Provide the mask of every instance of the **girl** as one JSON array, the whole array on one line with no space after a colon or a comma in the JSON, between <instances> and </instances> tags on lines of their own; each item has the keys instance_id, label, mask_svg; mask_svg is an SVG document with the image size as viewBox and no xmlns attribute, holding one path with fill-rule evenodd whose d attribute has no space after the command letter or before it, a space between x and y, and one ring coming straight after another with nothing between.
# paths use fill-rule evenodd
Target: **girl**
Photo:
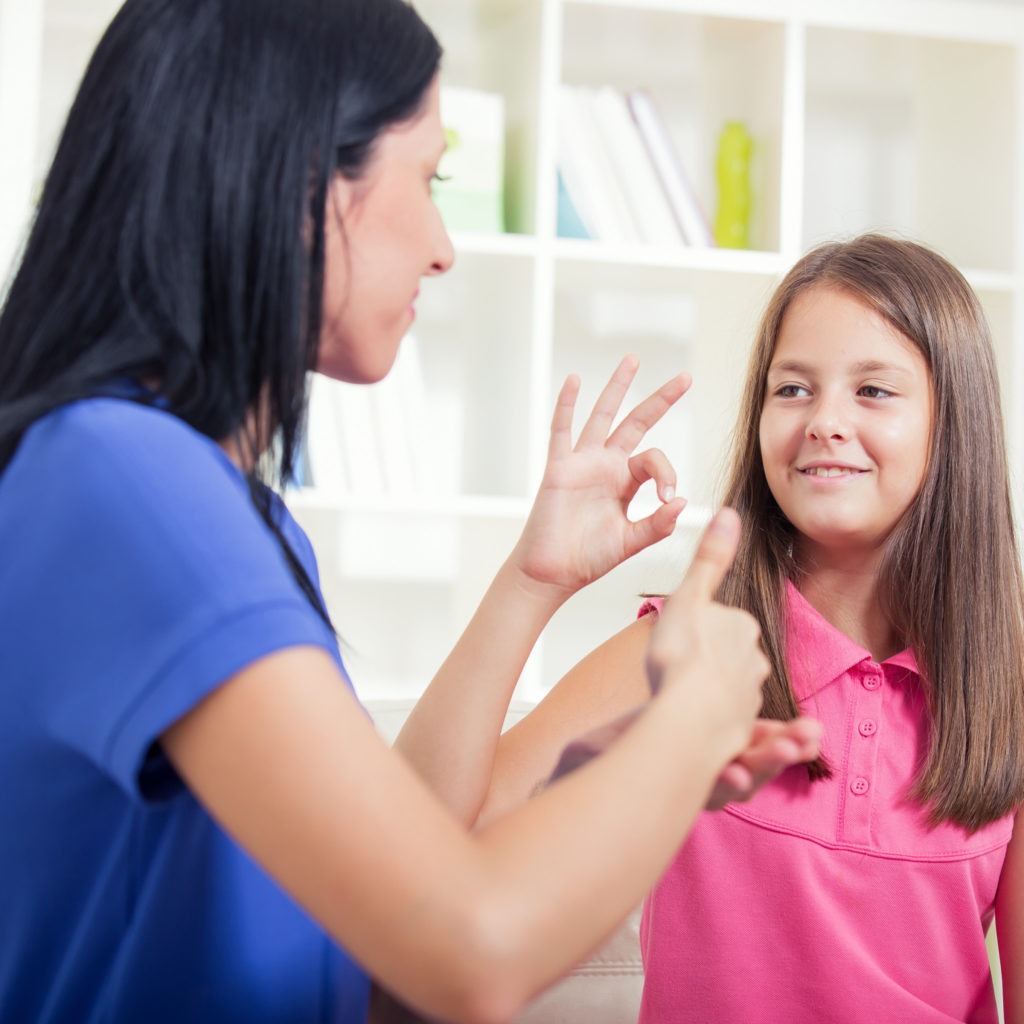
<instances>
[{"instance_id":1,"label":"girl","mask_svg":"<svg viewBox=\"0 0 1024 1024\"><path fill-rule=\"evenodd\" d=\"M403 742L404 758L385 747L352 693L321 596L310 545L256 469L278 451L272 479L288 478L305 409L306 376L313 368L352 382L376 381L390 369L421 279L445 272L453 254L429 191L445 141L438 113L438 43L402 0L128 0L99 44L69 116L26 248L0 314L0 1019L7 1021L362 1022L370 972L423 1011L455 1020L503 1021L609 933L669 860L721 768L747 744L766 667L751 617L711 603L738 532L727 516L710 536L679 608L686 630L652 648L650 673L660 690L619 748L534 804L470 835L486 786L504 706L536 635L569 594L670 530L680 508L670 467L657 451L632 455L645 432L686 389L683 377L669 382L610 434L608 429L637 365L625 360L572 448L569 437L577 380L561 392L544 483L527 527ZM624 509L644 480L655 480L665 504L643 523L629 523ZM446 754L467 722L477 738L464 774L446 775ZM775 751L780 766L799 751Z\"/></svg>"},{"instance_id":2,"label":"girl","mask_svg":"<svg viewBox=\"0 0 1024 1024\"><path fill-rule=\"evenodd\" d=\"M1006 1021L1024 1022L1024 836L1013 815L1024 796L1024 609L992 348L980 305L960 274L940 256L917 244L870 235L813 250L789 272L766 309L752 354L726 496L745 520L742 548L718 595L756 616L773 669L764 689L766 713L783 719L802 711L824 722L820 759L790 769L744 804L702 817L645 904L641 930L646 975L641 1022L997 1021L984 936L995 913L1001 955ZM642 649L660 604L653 600L644 616L571 671L535 712L502 740L488 811L517 799L544 775L572 735L639 702L643 695Z\"/></svg>"}]
</instances>

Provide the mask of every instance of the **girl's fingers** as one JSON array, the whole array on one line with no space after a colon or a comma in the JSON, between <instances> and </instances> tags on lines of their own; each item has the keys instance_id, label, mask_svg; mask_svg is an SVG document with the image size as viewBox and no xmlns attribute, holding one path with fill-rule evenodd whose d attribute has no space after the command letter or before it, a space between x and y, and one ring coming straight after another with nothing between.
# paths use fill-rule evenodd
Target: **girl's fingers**
<instances>
[{"instance_id":1,"label":"girl's fingers","mask_svg":"<svg viewBox=\"0 0 1024 1024\"><path fill-rule=\"evenodd\" d=\"M686 392L690 387L692 380L689 374L684 372L675 376L631 411L622 421L607 440L608 445L616 447L628 454L635 450L645 435Z\"/></svg>"},{"instance_id":2,"label":"girl's fingers","mask_svg":"<svg viewBox=\"0 0 1024 1024\"><path fill-rule=\"evenodd\" d=\"M571 373L560 389L552 419L548 452L549 458L569 453L572 448L572 419L580 388L580 377Z\"/></svg>"},{"instance_id":3,"label":"girl's fingers","mask_svg":"<svg viewBox=\"0 0 1024 1024\"><path fill-rule=\"evenodd\" d=\"M722 770L708 803L708 809L716 809L728 802L744 802L789 767L812 760L818 756L822 727L818 721L806 717L787 721L758 719L755 723L747 749Z\"/></svg>"},{"instance_id":4,"label":"girl's fingers","mask_svg":"<svg viewBox=\"0 0 1024 1024\"><path fill-rule=\"evenodd\" d=\"M638 357L628 354L620 363L606 386L601 393L580 435L579 446L602 446L607 440L612 423L635 376L639 365Z\"/></svg>"},{"instance_id":5,"label":"girl's fingers","mask_svg":"<svg viewBox=\"0 0 1024 1024\"><path fill-rule=\"evenodd\" d=\"M719 777L719 784L729 787L733 792L729 799L737 799L750 791L754 784L754 779L748 768L738 761L732 761L724 767Z\"/></svg>"},{"instance_id":6,"label":"girl's fingers","mask_svg":"<svg viewBox=\"0 0 1024 1024\"><path fill-rule=\"evenodd\" d=\"M675 497L676 475L673 467L667 457L658 449L649 449L628 459L628 467L637 489L648 480L654 480L659 498L664 502L670 501Z\"/></svg>"}]
</instances>

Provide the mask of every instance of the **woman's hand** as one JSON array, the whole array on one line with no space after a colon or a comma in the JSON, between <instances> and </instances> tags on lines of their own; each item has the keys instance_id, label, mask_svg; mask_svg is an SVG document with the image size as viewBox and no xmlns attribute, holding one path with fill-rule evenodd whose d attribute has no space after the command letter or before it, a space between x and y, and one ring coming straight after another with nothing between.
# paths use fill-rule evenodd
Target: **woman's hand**
<instances>
[{"instance_id":1,"label":"woman's hand","mask_svg":"<svg viewBox=\"0 0 1024 1024\"><path fill-rule=\"evenodd\" d=\"M762 685L772 668L760 644L760 628L756 620L744 610L719 604L714 597L736 554L742 525L736 511L724 507L717 512L702 535L683 581L662 607L647 646L645 668L650 688L656 695L670 687L685 699L704 725L706 738L720 740L728 750L720 768L747 750L762 700Z\"/></svg>"},{"instance_id":2,"label":"woman's hand","mask_svg":"<svg viewBox=\"0 0 1024 1024\"><path fill-rule=\"evenodd\" d=\"M517 546L502 566L461 637L408 718L394 746L466 825L476 823L494 779L496 749L511 696L536 640L561 604L573 593L640 549L669 534L685 502L671 497L676 477L665 456L655 450L632 456L644 435L686 390L690 378L681 374L635 408L613 432L610 427L638 367L636 357L625 358L600 396L574 448L571 439L572 417L580 381L572 376L562 388L553 418L547 466L537 498ZM630 500L646 480L653 478L665 503L648 518L632 524L626 514ZM541 773L529 780L534 787Z\"/></svg>"},{"instance_id":3,"label":"woman's hand","mask_svg":"<svg viewBox=\"0 0 1024 1024\"><path fill-rule=\"evenodd\" d=\"M639 366L635 355L624 358L597 401L574 447L571 438L572 418L581 382L571 375L561 389L552 422L548 458L542 482L524 531L512 555L512 562L527 582L557 588L565 599L634 554L669 535L686 501L675 497L676 476L665 454L654 448L632 455L647 432L690 387L689 374L677 375L632 410L610 434L612 424ZM642 484L653 479L662 504L653 514L634 522L627 517L627 508Z\"/></svg>"}]
</instances>

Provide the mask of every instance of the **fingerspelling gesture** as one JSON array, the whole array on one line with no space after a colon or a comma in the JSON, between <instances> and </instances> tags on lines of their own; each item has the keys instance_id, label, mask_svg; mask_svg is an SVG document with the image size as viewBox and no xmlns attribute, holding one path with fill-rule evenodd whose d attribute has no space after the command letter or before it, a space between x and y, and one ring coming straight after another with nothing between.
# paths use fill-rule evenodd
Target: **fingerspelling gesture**
<instances>
[{"instance_id":1,"label":"fingerspelling gesture","mask_svg":"<svg viewBox=\"0 0 1024 1024\"><path fill-rule=\"evenodd\" d=\"M676 475L666 456L655 448L633 455L646 434L690 387L689 374L678 374L629 412L613 431L612 426L639 365L633 355L624 358L601 393L576 442L572 443L572 419L581 384L572 374L560 389L552 422L547 463L535 502L518 543L496 576L466 630L409 717L396 744L430 785L468 823L476 821L490 780L499 734L513 690L533 646L551 616L571 595L639 551L670 534L686 500L675 497ZM627 508L643 483L653 479L663 502L654 513L634 523L628 517Z\"/></svg>"},{"instance_id":2,"label":"fingerspelling gesture","mask_svg":"<svg viewBox=\"0 0 1024 1024\"><path fill-rule=\"evenodd\" d=\"M580 380L571 375L561 389L553 416L547 463L539 491L519 542L495 579L467 629L410 716L396 745L465 822L478 824L525 798L545 782L557 761L556 777L590 758L622 734L650 698L649 690L630 697L629 681L637 676L610 663L604 669L611 693L591 703L587 715L530 715L502 737L500 732L511 696L530 650L552 615L572 594L644 548L669 535L686 501L675 495L676 475L665 454L653 448L633 455L648 431L690 387L689 374L678 374L629 412L613 431L612 425L639 366L635 356L625 357L602 392L573 446L572 422ZM794 723L761 722L737 745L738 757L726 765L711 794L709 807L746 797L793 762L817 755L817 723L800 720ZM732 556L738 532L731 512L711 524L698 565L724 565L715 579L720 580ZM655 512L633 523L627 509L643 483L654 480L662 503ZM714 604L684 635L737 614ZM604 704L619 709L624 705L637 709L625 714L603 711ZM579 721L597 728L580 739ZM646 630L637 643L647 643Z\"/></svg>"},{"instance_id":3,"label":"fingerspelling gesture","mask_svg":"<svg viewBox=\"0 0 1024 1024\"><path fill-rule=\"evenodd\" d=\"M576 442L572 444L572 421L580 386L579 378L571 374L560 389L552 422L546 468L529 519L512 556L513 563L528 579L555 587L567 596L643 549L669 535L687 501L675 495L676 473L663 452L652 448L633 455L647 433L688 390L691 378L685 373L678 374L629 412L613 431L611 427L638 369L638 360L632 354L623 359L599 397ZM626 509L642 485L653 479L662 503L653 514L632 523Z\"/></svg>"}]
</instances>

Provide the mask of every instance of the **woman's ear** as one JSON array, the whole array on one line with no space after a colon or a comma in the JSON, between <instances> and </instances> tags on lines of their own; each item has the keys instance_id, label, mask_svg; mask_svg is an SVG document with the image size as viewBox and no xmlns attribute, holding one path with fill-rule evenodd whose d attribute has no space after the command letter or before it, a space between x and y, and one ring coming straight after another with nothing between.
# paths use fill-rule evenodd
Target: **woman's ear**
<instances>
[{"instance_id":1,"label":"woman's ear","mask_svg":"<svg viewBox=\"0 0 1024 1024\"><path fill-rule=\"evenodd\" d=\"M352 179L339 172L334 174L327 190L325 223L349 223L371 186L371 182L367 176L362 176Z\"/></svg>"},{"instance_id":2,"label":"woman's ear","mask_svg":"<svg viewBox=\"0 0 1024 1024\"><path fill-rule=\"evenodd\" d=\"M345 223L355 203L356 183L337 172L328 185L326 197L325 225L329 226L338 222Z\"/></svg>"}]
</instances>

